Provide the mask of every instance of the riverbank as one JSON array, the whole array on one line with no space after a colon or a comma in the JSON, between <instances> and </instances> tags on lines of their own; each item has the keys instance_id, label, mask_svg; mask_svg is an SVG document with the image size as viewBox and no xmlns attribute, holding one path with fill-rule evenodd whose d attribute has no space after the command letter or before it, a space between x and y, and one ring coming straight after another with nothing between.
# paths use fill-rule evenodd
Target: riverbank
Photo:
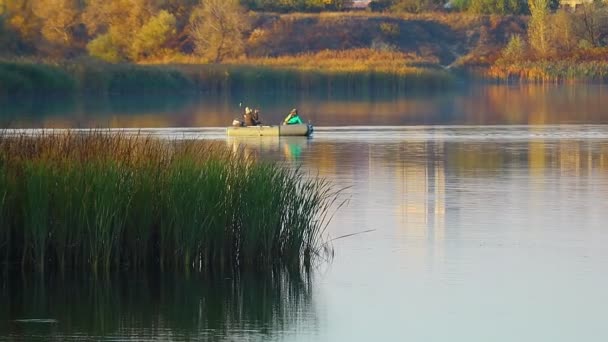
<instances>
[{"instance_id":1,"label":"riverbank","mask_svg":"<svg viewBox=\"0 0 608 342\"><path fill-rule=\"evenodd\" d=\"M242 153L236 153L220 145L199 141L164 141L144 136L109 135L102 132L74 133L36 136L0 136L0 268L81 270L148 269L173 270L268 268L279 265L296 269L309 265L322 253L327 214L336 196L327 182L276 165L252 160Z\"/></svg>"},{"instance_id":2,"label":"riverbank","mask_svg":"<svg viewBox=\"0 0 608 342\"><path fill-rule=\"evenodd\" d=\"M509 64L497 64L492 66L483 72L486 77L501 82L519 81L524 82L547 83L594 82L604 83L608 81L608 62L599 60L595 61L575 61L567 59L565 60L553 60L531 61Z\"/></svg>"},{"instance_id":3,"label":"riverbank","mask_svg":"<svg viewBox=\"0 0 608 342\"><path fill-rule=\"evenodd\" d=\"M234 61L224 64L198 64L183 60L167 64L113 64L89 61L46 64L6 61L0 63L0 96L27 95L61 95L77 93L116 94L200 92L226 92L244 90L261 90L317 92L331 91L364 94L378 92L402 93L415 89L441 89L450 87L454 80L453 76L440 69L418 66L404 54L396 52L383 53L364 50L355 52L355 57L348 59L327 58L325 67L314 68L300 61L310 59L318 61L320 57L303 55L280 59L256 59L249 61Z\"/></svg>"}]
</instances>

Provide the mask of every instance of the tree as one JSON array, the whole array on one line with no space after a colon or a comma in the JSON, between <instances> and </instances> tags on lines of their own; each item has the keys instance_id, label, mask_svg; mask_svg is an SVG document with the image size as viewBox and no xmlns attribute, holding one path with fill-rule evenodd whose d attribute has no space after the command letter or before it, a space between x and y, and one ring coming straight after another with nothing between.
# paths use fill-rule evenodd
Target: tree
<instances>
[{"instance_id":1,"label":"tree","mask_svg":"<svg viewBox=\"0 0 608 342\"><path fill-rule=\"evenodd\" d=\"M528 11L527 5L524 0L471 0L466 2L460 1L458 6L468 5L468 10L473 13L480 14L499 14L503 15L512 14L522 14Z\"/></svg>"},{"instance_id":2,"label":"tree","mask_svg":"<svg viewBox=\"0 0 608 342\"><path fill-rule=\"evenodd\" d=\"M43 37L50 43L66 47L72 44L72 36L71 31L78 22L79 11L78 4L75 0L32 0L34 14L41 19L42 26L40 31Z\"/></svg>"},{"instance_id":3,"label":"tree","mask_svg":"<svg viewBox=\"0 0 608 342\"><path fill-rule=\"evenodd\" d=\"M391 0L372 0L368 5L372 12L381 12L386 10L390 8L390 7L394 5L395 1Z\"/></svg>"},{"instance_id":4,"label":"tree","mask_svg":"<svg viewBox=\"0 0 608 342\"><path fill-rule=\"evenodd\" d=\"M518 35L513 35L504 49L502 50L500 60L502 62L509 63L513 63L522 61L525 57L526 51L525 43L523 39Z\"/></svg>"},{"instance_id":5,"label":"tree","mask_svg":"<svg viewBox=\"0 0 608 342\"><path fill-rule=\"evenodd\" d=\"M550 36L549 19L550 14L549 3L550 0L529 0L529 6L531 14L528 30L528 38L530 45L535 52L541 56L544 57L548 56L551 48L550 43Z\"/></svg>"},{"instance_id":6,"label":"tree","mask_svg":"<svg viewBox=\"0 0 608 342\"><path fill-rule=\"evenodd\" d=\"M399 0L391 7L398 11L403 11L411 13L418 13L433 10L441 7L442 1L432 0Z\"/></svg>"},{"instance_id":7,"label":"tree","mask_svg":"<svg viewBox=\"0 0 608 342\"><path fill-rule=\"evenodd\" d=\"M175 34L176 18L170 13L162 9L157 15L153 17L139 30L135 36L133 46L132 45L131 57L136 60L143 56L150 56L156 54L169 39L173 35Z\"/></svg>"},{"instance_id":8,"label":"tree","mask_svg":"<svg viewBox=\"0 0 608 342\"><path fill-rule=\"evenodd\" d=\"M180 7L175 1L139 0L90 0L83 16L89 34L97 37L86 47L90 54L109 61L136 60L142 57L153 55L159 52L176 33L177 20L174 14L166 10L160 9L165 5L169 8L173 8L186 11L185 7ZM187 5L187 1L181 5Z\"/></svg>"},{"instance_id":9,"label":"tree","mask_svg":"<svg viewBox=\"0 0 608 342\"><path fill-rule=\"evenodd\" d=\"M551 44L557 48L558 52L567 53L571 52L576 45L577 40L574 28L574 23L572 14L567 11L562 9L557 11L553 17L553 23L551 33Z\"/></svg>"},{"instance_id":10,"label":"tree","mask_svg":"<svg viewBox=\"0 0 608 342\"><path fill-rule=\"evenodd\" d=\"M113 36L111 32L100 35L87 44L87 50L91 56L99 58L108 62L120 62L123 58L122 54L119 50L118 45L113 39Z\"/></svg>"},{"instance_id":11,"label":"tree","mask_svg":"<svg viewBox=\"0 0 608 342\"><path fill-rule=\"evenodd\" d=\"M549 8L553 11L555 11L559 9L560 7L560 0L550 0L549 3Z\"/></svg>"},{"instance_id":12,"label":"tree","mask_svg":"<svg viewBox=\"0 0 608 342\"><path fill-rule=\"evenodd\" d=\"M608 9L604 3L600 1L595 1L592 3L580 5L580 11L577 11L577 29L581 38L595 47L602 46L602 39L608 29Z\"/></svg>"},{"instance_id":13,"label":"tree","mask_svg":"<svg viewBox=\"0 0 608 342\"><path fill-rule=\"evenodd\" d=\"M219 63L226 58L239 56L244 50L244 44L243 33L249 26L246 14L240 5L238 0L202 0L201 4L195 9L191 18L191 22L190 31L196 47L196 52L203 57L215 63Z\"/></svg>"},{"instance_id":14,"label":"tree","mask_svg":"<svg viewBox=\"0 0 608 342\"><path fill-rule=\"evenodd\" d=\"M13 31L18 37L21 47L28 49L34 46L40 36L40 30L41 24L40 19L33 12L31 0L3 0L3 15L6 29Z\"/></svg>"}]
</instances>

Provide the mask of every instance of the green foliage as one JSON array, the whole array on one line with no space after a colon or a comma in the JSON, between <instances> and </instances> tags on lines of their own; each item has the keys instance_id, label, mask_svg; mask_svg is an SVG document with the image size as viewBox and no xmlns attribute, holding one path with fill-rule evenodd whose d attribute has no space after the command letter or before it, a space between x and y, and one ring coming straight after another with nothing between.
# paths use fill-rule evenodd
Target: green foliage
<instances>
[{"instance_id":1,"label":"green foliage","mask_svg":"<svg viewBox=\"0 0 608 342\"><path fill-rule=\"evenodd\" d=\"M111 62L113 63L121 61L123 57L111 33L106 33L96 37L87 44L87 50L91 56L96 57L107 62Z\"/></svg>"},{"instance_id":2,"label":"green foliage","mask_svg":"<svg viewBox=\"0 0 608 342\"><path fill-rule=\"evenodd\" d=\"M541 57L547 57L551 52L552 48L550 40L550 17L549 0L529 0L529 6L531 14L528 30L528 40L532 49Z\"/></svg>"},{"instance_id":3,"label":"green foliage","mask_svg":"<svg viewBox=\"0 0 608 342\"><path fill-rule=\"evenodd\" d=\"M442 89L452 86L452 77L445 71L418 69L375 71L370 67L353 65L352 69L318 71L290 67L247 65L216 65L212 64L198 65L146 66L123 64L84 63L55 66L36 64L0 62L0 96L8 96L16 94L39 95L84 93L103 94L128 94L135 93L154 94L202 91L225 92L231 91L264 89L312 91L318 92L341 91L357 94L362 93L388 92L399 93L417 89ZM394 46L380 42L375 46L379 49L394 50Z\"/></svg>"},{"instance_id":4,"label":"green foliage","mask_svg":"<svg viewBox=\"0 0 608 342\"><path fill-rule=\"evenodd\" d=\"M170 37L176 33L175 27L176 25L176 17L164 10L162 10L155 16L150 19L139 31L135 36L131 53L132 59L137 60L141 56L148 56L156 54L170 38Z\"/></svg>"},{"instance_id":5,"label":"green foliage","mask_svg":"<svg viewBox=\"0 0 608 342\"><path fill-rule=\"evenodd\" d=\"M346 8L353 2L350 0L279 0L281 1L273 0L244 0L240 3L249 10L267 12L279 12L283 13L292 12L318 12L328 10L341 10Z\"/></svg>"},{"instance_id":6,"label":"green foliage","mask_svg":"<svg viewBox=\"0 0 608 342\"><path fill-rule=\"evenodd\" d=\"M527 14L529 10L525 0L456 0L451 3L454 10L461 11L468 11L477 14L493 14L506 15L513 14L517 15L522 14Z\"/></svg>"},{"instance_id":7,"label":"green foliage","mask_svg":"<svg viewBox=\"0 0 608 342\"><path fill-rule=\"evenodd\" d=\"M560 7L560 0L549 0L549 8L553 11L555 11L559 9Z\"/></svg>"},{"instance_id":8,"label":"green foliage","mask_svg":"<svg viewBox=\"0 0 608 342\"><path fill-rule=\"evenodd\" d=\"M451 3L452 8L457 11L464 11L468 10L470 6L471 0L453 0Z\"/></svg>"},{"instance_id":9,"label":"green foliage","mask_svg":"<svg viewBox=\"0 0 608 342\"><path fill-rule=\"evenodd\" d=\"M111 135L99 132L81 132L64 135L48 135L33 137L0 135L0 210L5 214L0 231L0 249L9 263L21 262L23 268L46 268L106 270L118 269L126 265L132 270L154 267L162 270L214 268L228 267L232 269L256 268L271 269L275 266L284 266L297 271L303 266L309 267L313 260L322 252L327 213L334 205L337 195L325 181L304 175L299 171L253 160L241 153L235 153L222 146L200 141L163 141L148 137ZM7 206L16 210L3 210ZM6 250L10 240L11 250Z\"/></svg>"},{"instance_id":10,"label":"green foliage","mask_svg":"<svg viewBox=\"0 0 608 342\"><path fill-rule=\"evenodd\" d=\"M0 62L0 96L23 94L37 94L41 95L46 94L68 93L74 91L76 85L74 79L65 71L59 68L47 65L26 63Z\"/></svg>"},{"instance_id":11,"label":"green foliage","mask_svg":"<svg viewBox=\"0 0 608 342\"><path fill-rule=\"evenodd\" d=\"M501 58L500 63L516 63L524 60L526 53L526 48L524 40L522 39L520 35L512 35L508 43L501 53Z\"/></svg>"},{"instance_id":12,"label":"green foliage","mask_svg":"<svg viewBox=\"0 0 608 342\"><path fill-rule=\"evenodd\" d=\"M385 36L390 39L394 39L399 37L400 33L400 29L398 24L394 23L389 23L385 22L380 24L380 30L384 36Z\"/></svg>"},{"instance_id":13,"label":"green foliage","mask_svg":"<svg viewBox=\"0 0 608 342\"><path fill-rule=\"evenodd\" d=\"M395 4L395 0L372 0L369 5L369 8L374 12L382 12L389 9L389 8Z\"/></svg>"},{"instance_id":14,"label":"green foliage","mask_svg":"<svg viewBox=\"0 0 608 342\"><path fill-rule=\"evenodd\" d=\"M525 0L470 0L465 3L464 1L459 2L458 6L468 5L467 10L473 13L478 14L498 14L502 15L513 14L523 14L527 12L528 8Z\"/></svg>"},{"instance_id":15,"label":"green foliage","mask_svg":"<svg viewBox=\"0 0 608 342\"><path fill-rule=\"evenodd\" d=\"M411 13L419 13L433 10L441 7L444 1L432 0L396 0L392 6L393 10L406 12Z\"/></svg>"}]
</instances>

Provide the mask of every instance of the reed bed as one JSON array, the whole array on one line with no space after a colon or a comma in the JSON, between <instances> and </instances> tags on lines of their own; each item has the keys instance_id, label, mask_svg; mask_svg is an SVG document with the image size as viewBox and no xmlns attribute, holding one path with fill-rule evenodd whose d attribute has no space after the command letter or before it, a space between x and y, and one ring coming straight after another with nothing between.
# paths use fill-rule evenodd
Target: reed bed
<instances>
[{"instance_id":1,"label":"reed bed","mask_svg":"<svg viewBox=\"0 0 608 342\"><path fill-rule=\"evenodd\" d=\"M587 81L598 82L604 82L608 81L608 63L604 61L583 61L557 60L555 61L532 61L510 64L506 63L494 65L485 72L486 77L497 80L504 81L512 80L542 83L581 82Z\"/></svg>"},{"instance_id":2,"label":"reed bed","mask_svg":"<svg viewBox=\"0 0 608 342\"><path fill-rule=\"evenodd\" d=\"M150 94L214 92L221 93L246 90L293 90L311 92L345 91L358 93L389 92L399 93L414 89L445 88L452 86L453 77L445 71L411 65L401 53L354 52L324 52L312 57L305 55L272 59L263 58L231 62L224 64L148 64L144 65L128 64L111 64L88 61L53 64L38 64L30 62L0 62L0 96L27 95L48 95L81 93L102 94Z\"/></svg>"},{"instance_id":3,"label":"reed bed","mask_svg":"<svg viewBox=\"0 0 608 342\"><path fill-rule=\"evenodd\" d=\"M0 96L22 94L51 95L61 93L70 93L74 91L76 86L75 80L66 71L51 65L16 62L8 62L0 61Z\"/></svg>"},{"instance_id":4,"label":"reed bed","mask_svg":"<svg viewBox=\"0 0 608 342\"><path fill-rule=\"evenodd\" d=\"M22 269L99 270L130 269L191 270L264 268L279 265L295 268L308 267L325 250L324 231L337 194L327 182L316 177L307 177L300 171L258 161L214 143L198 141L165 141L139 135L131 136L95 131L35 136L12 136L0 133L0 256L3 268L19 265Z\"/></svg>"}]
</instances>

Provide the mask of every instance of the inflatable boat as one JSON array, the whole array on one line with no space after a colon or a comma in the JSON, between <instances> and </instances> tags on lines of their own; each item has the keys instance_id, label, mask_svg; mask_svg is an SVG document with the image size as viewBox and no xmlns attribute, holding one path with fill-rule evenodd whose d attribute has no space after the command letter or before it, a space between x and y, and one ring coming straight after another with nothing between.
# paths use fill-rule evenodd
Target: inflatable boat
<instances>
[{"instance_id":1,"label":"inflatable boat","mask_svg":"<svg viewBox=\"0 0 608 342\"><path fill-rule=\"evenodd\" d=\"M234 126L225 128L228 136L310 136L313 131L313 126L310 124L295 124L293 125L281 125L263 126L265 125L257 126Z\"/></svg>"}]
</instances>

